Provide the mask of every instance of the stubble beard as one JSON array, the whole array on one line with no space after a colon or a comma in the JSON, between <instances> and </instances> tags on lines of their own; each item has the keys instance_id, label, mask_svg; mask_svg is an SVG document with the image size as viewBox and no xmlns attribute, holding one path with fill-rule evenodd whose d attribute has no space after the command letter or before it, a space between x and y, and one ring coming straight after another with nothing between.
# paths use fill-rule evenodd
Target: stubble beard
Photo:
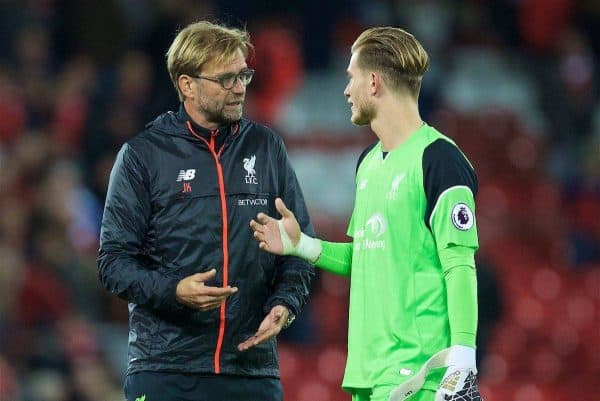
<instances>
[{"instance_id":1,"label":"stubble beard","mask_svg":"<svg viewBox=\"0 0 600 401\"><path fill-rule=\"evenodd\" d=\"M221 124L226 125L236 122L240 120L243 114L243 103L234 111L227 112L224 108L220 111L219 115L221 119Z\"/></svg>"},{"instance_id":2,"label":"stubble beard","mask_svg":"<svg viewBox=\"0 0 600 401\"><path fill-rule=\"evenodd\" d=\"M244 104L242 100L241 105L233 110L226 110L226 106L224 102L220 109L212 108L206 106L208 105L200 105L199 110L202 114L204 114L207 121L214 123L220 126L227 125L231 124L240 120L243 114L243 108Z\"/></svg>"},{"instance_id":3,"label":"stubble beard","mask_svg":"<svg viewBox=\"0 0 600 401\"><path fill-rule=\"evenodd\" d=\"M355 104L356 108L356 112L353 116L351 120L354 125L359 126L364 126L369 125L375 116L375 111L373 105L369 104L365 104L361 106Z\"/></svg>"}]
</instances>

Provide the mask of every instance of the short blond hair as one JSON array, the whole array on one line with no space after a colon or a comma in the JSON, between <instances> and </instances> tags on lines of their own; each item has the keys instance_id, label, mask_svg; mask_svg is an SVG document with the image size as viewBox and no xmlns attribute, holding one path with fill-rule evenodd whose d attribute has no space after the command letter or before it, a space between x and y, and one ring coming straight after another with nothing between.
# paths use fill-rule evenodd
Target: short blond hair
<instances>
[{"instance_id":1,"label":"short blond hair","mask_svg":"<svg viewBox=\"0 0 600 401\"><path fill-rule=\"evenodd\" d=\"M429 56L417 39L411 34L399 28L391 27L375 27L362 32L352 46L352 53L359 51L357 66L362 69L379 71L391 89L396 90L407 89L414 98L418 98L422 78L429 66Z\"/></svg>"},{"instance_id":2,"label":"short blond hair","mask_svg":"<svg viewBox=\"0 0 600 401\"><path fill-rule=\"evenodd\" d=\"M166 53L168 73L181 101L185 100L178 86L178 78L184 74L192 76L199 74L206 63L213 60L218 63L226 62L234 57L238 49L241 49L246 58L253 47L250 41L249 33L245 30L228 27L206 21L200 21L187 26L179 32Z\"/></svg>"}]
</instances>

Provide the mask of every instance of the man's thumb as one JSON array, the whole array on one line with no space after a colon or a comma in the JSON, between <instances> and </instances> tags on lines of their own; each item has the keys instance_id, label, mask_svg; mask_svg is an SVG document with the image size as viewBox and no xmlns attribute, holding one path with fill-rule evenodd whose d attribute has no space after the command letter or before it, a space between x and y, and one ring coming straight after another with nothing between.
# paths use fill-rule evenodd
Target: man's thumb
<instances>
[{"instance_id":1,"label":"man's thumb","mask_svg":"<svg viewBox=\"0 0 600 401\"><path fill-rule=\"evenodd\" d=\"M293 213L288 209L281 198L276 198L275 203L276 208L282 217L293 217Z\"/></svg>"}]
</instances>

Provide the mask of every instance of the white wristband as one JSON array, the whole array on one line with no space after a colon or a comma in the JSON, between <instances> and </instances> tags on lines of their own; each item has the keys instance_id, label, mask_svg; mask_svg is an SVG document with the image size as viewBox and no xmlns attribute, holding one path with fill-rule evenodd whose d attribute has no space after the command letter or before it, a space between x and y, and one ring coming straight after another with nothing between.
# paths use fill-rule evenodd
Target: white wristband
<instances>
[{"instance_id":1,"label":"white wristband","mask_svg":"<svg viewBox=\"0 0 600 401\"><path fill-rule=\"evenodd\" d=\"M300 239L297 246L292 254L300 257L312 264L316 263L321 254L322 250L321 242L314 238L308 236L303 233L301 233Z\"/></svg>"},{"instance_id":2,"label":"white wristband","mask_svg":"<svg viewBox=\"0 0 600 401\"><path fill-rule=\"evenodd\" d=\"M313 264L318 260L322 250L321 242L314 238L308 236L303 233L300 234L300 238L296 246L293 245L291 240L286 231L281 220L278 220L278 225L283 246L283 254L297 256Z\"/></svg>"},{"instance_id":3,"label":"white wristband","mask_svg":"<svg viewBox=\"0 0 600 401\"><path fill-rule=\"evenodd\" d=\"M447 366L455 366L461 368L475 368L476 362L476 353L475 348L467 346L459 345L454 345L450 347L450 351L447 360Z\"/></svg>"}]
</instances>

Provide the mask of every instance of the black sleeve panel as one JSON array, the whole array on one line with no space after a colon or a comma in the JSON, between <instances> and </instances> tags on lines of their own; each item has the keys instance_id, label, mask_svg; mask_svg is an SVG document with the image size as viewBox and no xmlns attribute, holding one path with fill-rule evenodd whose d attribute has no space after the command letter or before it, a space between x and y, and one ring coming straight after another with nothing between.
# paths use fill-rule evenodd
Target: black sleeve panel
<instances>
[{"instance_id":1,"label":"black sleeve panel","mask_svg":"<svg viewBox=\"0 0 600 401\"><path fill-rule=\"evenodd\" d=\"M376 146L377 142L375 142L371 144L360 154L356 167L355 175L357 174L358 170L359 167L362 161L371 150Z\"/></svg>"},{"instance_id":2,"label":"black sleeve panel","mask_svg":"<svg viewBox=\"0 0 600 401\"><path fill-rule=\"evenodd\" d=\"M427 146L424 151L422 160L423 174L423 182L427 203L426 213L424 217L426 226L431 229L429 223L430 217L440 195L449 188L456 186L466 186L470 188L475 198L478 188L477 178L472 167L463 154L455 145L444 139L438 139Z\"/></svg>"}]
</instances>

